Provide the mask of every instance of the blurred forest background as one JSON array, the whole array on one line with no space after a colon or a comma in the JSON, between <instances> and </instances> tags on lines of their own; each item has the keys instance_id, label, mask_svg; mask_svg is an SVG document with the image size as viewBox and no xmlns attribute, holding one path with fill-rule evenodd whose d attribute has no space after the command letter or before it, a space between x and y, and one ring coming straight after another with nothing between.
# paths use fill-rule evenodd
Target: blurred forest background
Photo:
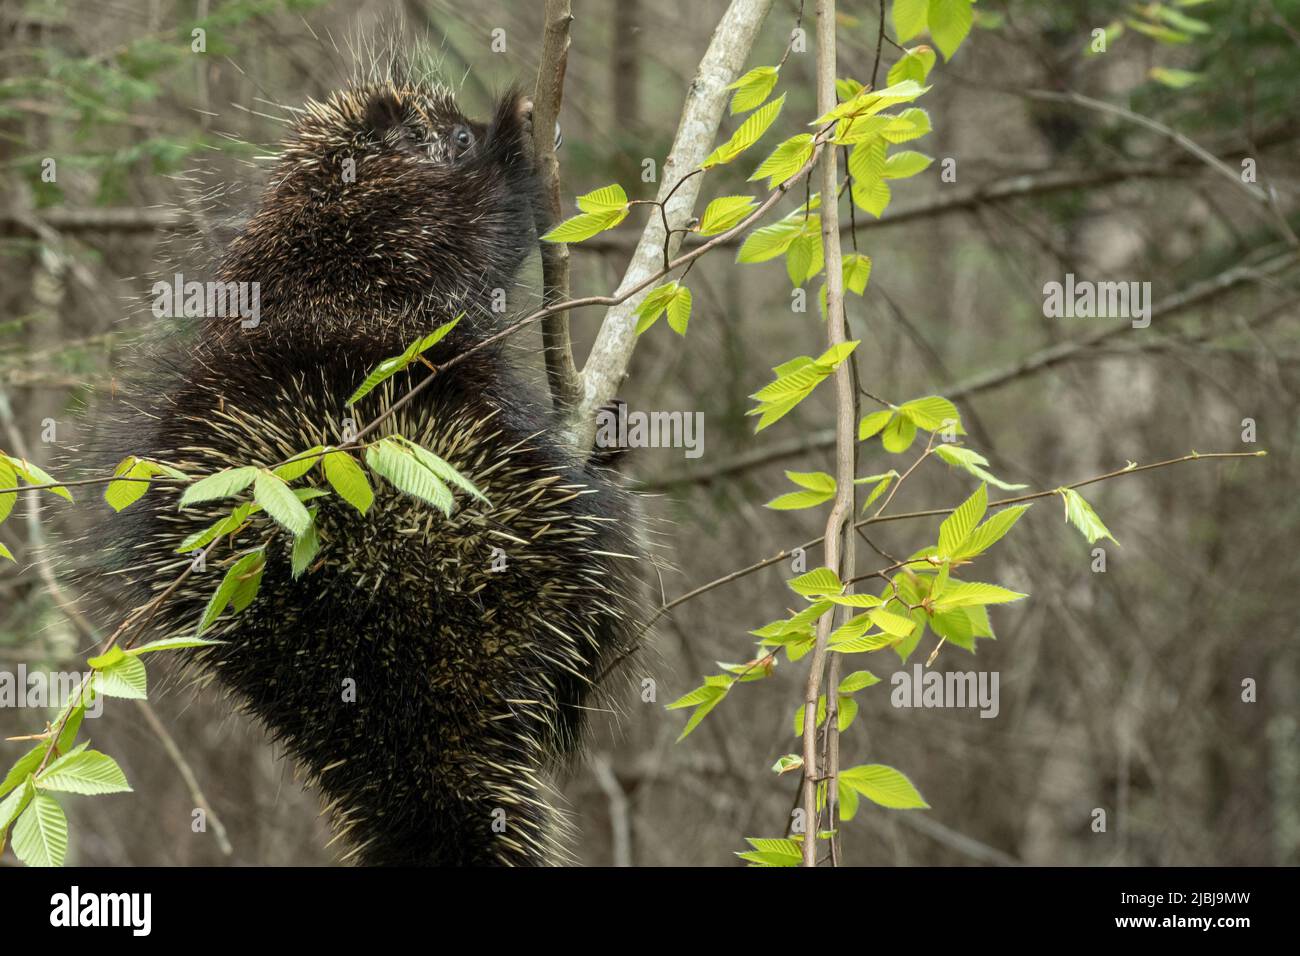
<instances>
[{"instance_id":1,"label":"blurred forest background","mask_svg":"<svg viewBox=\"0 0 1300 956\"><path fill-rule=\"evenodd\" d=\"M893 709L888 701L893 660L866 661L886 682L859 695L863 711L840 745L847 761L895 765L913 779L933 809L889 812L866 804L843 832L847 861L876 864L1300 864L1297 433L1300 428L1300 261L1280 219L1300 222L1300 1L1221 0L1179 8L1210 29L1127 30L1101 55L1086 55L1092 31L1161 4L981 0L976 30L951 63L936 66L925 102L937 131L911 147L958 163L956 183L940 182L940 164L898 186L882 221L857 212L857 247L875 259L868 294L847 304L867 388L896 402L937 392L958 401L976 447L1000 477L1047 489L1119 467L1197 452L1269 449L1269 458L1181 465L1094 486L1087 495L1123 546L1107 545L1104 574L1053 498L1037 503L979 576L1030 592L1030 600L992 611L999 640L981 642L977 659L946 647L934 666L1000 672L1001 712ZM534 82L541 31L541 0L326 2L239 0L2 0L0 37L0 447L46 465L72 453L93 426L82 409L95 391L109 388L151 320L141 305L155 274L221 245L255 197L287 105L325 96L352 72L348 40L400 15L408 37L431 45L472 114L509 81ZM562 781L584 864L728 865L745 838L783 831L797 782L768 768L798 745L790 726L806 671L785 664L771 681L738 687L687 741L674 744L686 715L662 708L724 662L751 658L751 629L785 615L784 563L703 594L664 619L632 676L656 679L658 703L622 694L617 721L597 715L590 757ZM641 340L623 396L633 408L704 411L704 457L658 448L629 455L628 473L652 492L668 598L821 534L825 510L777 513L761 506L790 487L781 469L830 470L830 388L757 437L744 413L774 364L823 348L816 310L793 315L782 264L736 266L724 250L693 269L694 317L685 342L660 325ZM70 800L73 864L327 864L335 859L317 803L252 724L216 697L174 681L150 702L158 721L127 701L110 701L89 735L120 762L136 793ZM643 199L642 158L666 156L691 75L726 4L720 0L575 0L559 154L566 197L615 181ZM76 669L88 648L43 581L36 548L74 512L47 496L36 521L26 500L0 531L18 562L0 562L0 668ZM1107 320L1043 318L1043 284L1069 274L1095 280L1149 281L1160 310L1145 331ZM635 212L621 228L573 249L575 293L604 294L617 286L642 218ZM868 81L878 39L875 0L841 0L840 74ZM815 114L812 39L780 76L789 98L773 137L786 138ZM954 505L972 490L968 475L923 468L897 499L901 511ZM799 3L777 0L750 65L777 62ZM882 524L872 538L895 554L932 542L937 521ZM196 797L157 729L169 735L225 832L191 833ZM709 174L705 197L746 191L747 162ZM1274 201L1258 204L1234 180L1250 158ZM32 711L0 710L0 736L40 730ZM572 320L581 359L602 314L590 309ZM864 445L863 475L902 466ZM1160 130L1177 130L1226 166L1219 169ZM193 25L207 28L207 54L189 51ZM1097 108L1091 99L1120 105L1154 124ZM1256 420L1258 443L1242 443L1242 419ZM1107 833L1092 832L1093 808L1108 811ZM41 181L43 158L57 160L57 182ZM1258 702L1242 702L1244 678L1258 682ZM490 50L492 29L505 29L505 53Z\"/></svg>"}]
</instances>

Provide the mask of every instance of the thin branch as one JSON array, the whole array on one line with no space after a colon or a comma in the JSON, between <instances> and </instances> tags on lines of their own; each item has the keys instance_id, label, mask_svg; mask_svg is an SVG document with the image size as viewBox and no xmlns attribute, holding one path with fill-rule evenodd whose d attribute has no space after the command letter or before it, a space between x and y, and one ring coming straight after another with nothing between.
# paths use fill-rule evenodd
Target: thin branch
<instances>
[{"instance_id":1,"label":"thin branch","mask_svg":"<svg viewBox=\"0 0 1300 956\"><path fill-rule=\"evenodd\" d=\"M837 491L825 528L825 564L851 578L855 537L845 530L853 515L854 499L855 395L851 365L845 360L835 370ZM804 708L802 803L806 830L802 847L804 867L816 866L818 824L816 795L818 772L817 735L817 712L834 612L819 617L804 693ZM821 233L826 269L827 319L828 349L846 343L838 207L836 199L827 198L821 206ZM817 0L817 113L827 114L836 107L836 77L835 0ZM825 197L836 197L838 185L837 151L832 148L822 151L820 194ZM836 817L836 782L833 777L826 780L827 828L834 830ZM828 713L827 736L828 750L833 745Z\"/></svg>"},{"instance_id":2,"label":"thin branch","mask_svg":"<svg viewBox=\"0 0 1300 956\"><path fill-rule=\"evenodd\" d=\"M558 160L556 154L556 129L562 101L572 17L570 0L547 0L541 58L533 100L533 138L535 159L547 205L548 217L538 217L539 238L547 222L558 222L562 217ZM561 312L542 319L542 336L549 388L557 411L564 412L573 407L580 395L580 381L573 357L568 312ZM540 242L543 279L543 303L548 305L568 299L570 282L569 247L564 243Z\"/></svg>"}]
</instances>

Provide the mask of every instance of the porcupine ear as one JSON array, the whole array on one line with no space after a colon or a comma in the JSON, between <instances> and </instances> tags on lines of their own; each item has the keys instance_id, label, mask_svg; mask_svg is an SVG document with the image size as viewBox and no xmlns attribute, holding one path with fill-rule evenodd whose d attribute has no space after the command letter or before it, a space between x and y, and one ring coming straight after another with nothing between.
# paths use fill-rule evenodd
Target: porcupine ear
<instances>
[{"instance_id":1,"label":"porcupine ear","mask_svg":"<svg viewBox=\"0 0 1300 956\"><path fill-rule=\"evenodd\" d=\"M390 131L402 125L403 115L402 106L395 94L390 90L383 89L375 92L371 97L365 109L364 118L366 125L380 138L386 137Z\"/></svg>"}]
</instances>

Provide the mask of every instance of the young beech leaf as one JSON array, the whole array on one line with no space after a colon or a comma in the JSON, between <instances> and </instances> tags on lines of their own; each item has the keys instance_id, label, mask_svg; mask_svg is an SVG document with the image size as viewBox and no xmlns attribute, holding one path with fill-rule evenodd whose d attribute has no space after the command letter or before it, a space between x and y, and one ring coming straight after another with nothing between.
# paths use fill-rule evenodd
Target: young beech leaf
<instances>
[{"instance_id":1,"label":"young beech leaf","mask_svg":"<svg viewBox=\"0 0 1300 956\"><path fill-rule=\"evenodd\" d=\"M899 771L884 765L872 764L849 768L841 771L840 780L851 789L881 806L896 809L925 808L929 807L909 779Z\"/></svg>"},{"instance_id":2,"label":"young beech leaf","mask_svg":"<svg viewBox=\"0 0 1300 956\"><path fill-rule=\"evenodd\" d=\"M911 39L927 29L928 12L931 0L893 0L891 14L894 25L896 40L901 43ZM893 82L892 77L889 82Z\"/></svg>"},{"instance_id":3,"label":"young beech leaf","mask_svg":"<svg viewBox=\"0 0 1300 956\"><path fill-rule=\"evenodd\" d=\"M296 537L306 532L311 520L306 508L294 494L284 479L277 476L268 469L259 469L254 481L254 492L255 502L262 507L271 518L291 532Z\"/></svg>"},{"instance_id":4,"label":"young beech leaf","mask_svg":"<svg viewBox=\"0 0 1300 956\"><path fill-rule=\"evenodd\" d=\"M374 500L374 494L364 470L348 452L334 450L323 456L321 460L321 465L327 481L338 495L363 514L367 512Z\"/></svg>"},{"instance_id":5,"label":"young beech leaf","mask_svg":"<svg viewBox=\"0 0 1300 956\"><path fill-rule=\"evenodd\" d=\"M934 450L936 455L949 464L962 469L993 486L1005 490L1018 490L1029 487L1025 484L1015 484L1006 482L993 475L982 467L988 464L988 459L971 449L946 443L939 443Z\"/></svg>"},{"instance_id":6,"label":"young beech leaf","mask_svg":"<svg viewBox=\"0 0 1300 956\"><path fill-rule=\"evenodd\" d=\"M736 851L737 856L755 866L764 867L792 867L799 866L802 860L802 851L798 841L790 839L773 839L745 838L754 849L750 851Z\"/></svg>"},{"instance_id":7,"label":"young beech leaf","mask_svg":"<svg viewBox=\"0 0 1300 956\"><path fill-rule=\"evenodd\" d=\"M928 14L928 29L936 45L943 54L945 61L950 60L970 32L973 21L972 0L930 0Z\"/></svg>"},{"instance_id":8,"label":"young beech leaf","mask_svg":"<svg viewBox=\"0 0 1300 956\"><path fill-rule=\"evenodd\" d=\"M828 474L820 472L802 473L786 471L786 475L791 481L805 490L783 494L764 505L774 510L795 510L817 506L831 499L835 494L836 480Z\"/></svg>"},{"instance_id":9,"label":"young beech leaf","mask_svg":"<svg viewBox=\"0 0 1300 956\"><path fill-rule=\"evenodd\" d=\"M188 487L180 498L179 507L183 508L191 504L232 496L240 493L253 483L259 472L258 468L251 466L244 466L221 471L199 480Z\"/></svg>"},{"instance_id":10,"label":"young beech leaf","mask_svg":"<svg viewBox=\"0 0 1300 956\"><path fill-rule=\"evenodd\" d=\"M910 150L901 150L889 156L886 160L883 175L886 179L899 179L912 177L922 172L932 164L933 158L919 152Z\"/></svg>"},{"instance_id":11,"label":"young beech leaf","mask_svg":"<svg viewBox=\"0 0 1300 956\"><path fill-rule=\"evenodd\" d=\"M381 361L367 376L362 383L347 400L346 404L353 405L379 385L408 366L422 354L430 349L454 329L465 313L460 313L456 317L440 326L429 334L412 342L402 354Z\"/></svg>"},{"instance_id":12,"label":"young beech leaf","mask_svg":"<svg viewBox=\"0 0 1300 956\"><path fill-rule=\"evenodd\" d=\"M308 510L312 520L305 533L295 538L292 550L291 563L291 575L296 579L300 577L312 563L320 549L320 540L315 520L317 508L313 508Z\"/></svg>"},{"instance_id":13,"label":"young beech leaf","mask_svg":"<svg viewBox=\"0 0 1300 956\"><path fill-rule=\"evenodd\" d=\"M936 54L930 47L923 45L907 51L890 69L887 75L887 83L893 85L908 78L923 85L936 61Z\"/></svg>"},{"instance_id":14,"label":"young beech leaf","mask_svg":"<svg viewBox=\"0 0 1300 956\"><path fill-rule=\"evenodd\" d=\"M950 557L965 541L983 518L987 508L987 485L981 484L977 490L941 523L938 542L938 554L942 557Z\"/></svg>"},{"instance_id":15,"label":"young beech leaf","mask_svg":"<svg viewBox=\"0 0 1300 956\"><path fill-rule=\"evenodd\" d=\"M758 141L779 115L787 95L783 93L780 97L765 104L753 112L733 134L729 140L715 149L704 161L701 165L704 170L716 165L729 163Z\"/></svg>"},{"instance_id":16,"label":"young beech leaf","mask_svg":"<svg viewBox=\"0 0 1300 956\"><path fill-rule=\"evenodd\" d=\"M220 645L226 642L215 640L177 637L157 640L131 649L124 653L135 656L158 651Z\"/></svg>"},{"instance_id":17,"label":"young beech leaf","mask_svg":"<svg viewBox=\"0 0 1300 956\"><path fill-rule=\"evenodd\" d=\"M724 232L734 227L746 218L756 206L757 202L753 197L736 195L720 197L711 201L704 211L697 229L700 234L708 236Z\"/></svg>"},{"instance_id":18,"label":"young beech leaf","mask_svg":"<svg viewBox=\"0 0 1300 956\"><path fill-rule=\"evenodd\" d=\"M233 602L237 611L247 607L256 595L265 566L265 553L263 548L258 548L243 555L228 569L219 586L206 607L195 633L200 633L216 621L229 605Z\"/></svg>"},{"instance_id":19,"label":"young beech leaf","mask_svg":"<svg viewBox=\"0 0 1300 956\"><path fill-rule=\"evenodd\" d=\"M635 312L638 317L636 334L640 335L654 325L663 314L667 311L669 325L680 334L685 335L686 324L689 320L692 298L690 290L673 281L654 288L642 301Z\"/></svg>"},{"instance_id":20,"label":"young beech leaf","mask_svg":"<svg viewBox=\"0 0 1300 956\"><path fill-rule=\"evenodd\" d=\"M839 694L843 695L850 694L878 683L880 679L870 672L865 670L852 672L842 679L837 689Z\"/></svg>"},{"instance_id":21,"label":"young beech leaf","mask_svg":"<svg viewBox=\"0 0 1300 956\"><path fill-rule=\"evenodd\" d=\"M66 487L55 484L55 479L47 472L29 461L0 453L0 460L5 460L13 471L29 485L49 486L44 489L70 502L73 501L73 497ZM12 487L10 484L3 487Z\"/></svg>"},{"instance_id":22,"label":"young beech leaf","mask_svg":"<svg viewBox=\"0 0 1300 956\"><path fill-rule=\"evenodd\" d=\"M805 573L787 581L787 585L795 592L810 600L827 595L838 595L843 593L844 587L835 571L827 567L821 567Z\"/></svg>"},{"instance_id":23,"label":"young beech leaf","mask_svg":"<svg viewBox=\"0 0 1300 956\"><path fill-rule=\"evenodd\" d=\"M18 487L18 479L16 471L10 466L6 457L0 455L0 489ZM0 524L8 517L17 501L17 491L0 492Z\"/></svg>"},{"instance_id":24,"label":"young beech leaf","mask_svg":"<svg viewBox=\"0 0 1300 956\"><path fill-rule=\"evenodd\" d=\"M629 205L629 200L623 187L618 184L611 184L577 197L576 202L580 210L586 213L601 214L625 209Z\"/></svg>"},{"instance_id":25,"label":"young beech leaf","mask_svg":"<svg viewBox=\"0 0 1300 956\"><path fill-rule=\"evenodd\" d=\"M318 445L296 455L290 460L272 470L273 474L286 481L291 482L300 479L319 463L320 454L324 451L324 446Z\"/></svg>"},{"instance_id":26,"label":"young beech leaf","mask_svg":"<svg viewBox=\"0 0 1300 956\"><path fill-rule=\"evenodd\" d=\"M48 794L37 792L15 822L13 830L13 850L18 859L29 866L55 867L62 866L66 856L68 837L67 820L58 802Z\"/></svg>"},{"instance_id":27,"label":"young beech leaf","mask_svg":"<svg viewBox=\"0 0 1300 956\"><path fill-rule=\"evenodd\" d=\"M764 66L754 68L729 85L727 89L735 90L730 105L730 114L735 114L747 112L762 104L767 98L775 87L779 74L778 68L773 66Z\"/></svg>"},{"instance_id":28,"label":"young beech leaf","mask_svg":"<svg viewBox=\"0 0 1300 956\"><path fill-rule=\"evenodd\" d=\"M749 177L749 181L767 178L769 190L791 178L803 168L812 157L814 149L814 138L812 134L803 133L794 136L780 144L755 170Z\"/></svg>"},{"instance_id":29,"label":"young beech leaf","mask_svg":"<svg viewBox=\"0 0 1300 956\"><path fill-rule=\"evenodd\" d=\"M489 501L476 485L447 462L429 450L401 436L394 436L394 440L413 454L420 463L437 477L467 492L485 502Z\"/></svg>"},{"instance_id":30,"label":"young beech leaf","mask_svg":"<svg viewBox=\"0 0 1300 956\"><path fill-rule=\"evenodd\" d=\"M147 673L144 663L136 657L126 655L122 659L97 671L94 686L97 692L106 696L142 700L147 699Z\"/></svg>"},{"instance_id":31,"label":"young beech leaf","mask_svg":"<svg viewBox=\"0 0 1300 956\"><path fill-rule=\"evenodd\" d=\"M1107 538L1119 544L1101 520L1090 504L1074 489L1063 487L1056 490L1064 500L1066 519L1082 533L1090 544L1102 538Z\"/></svg>"},{"instance_id":32,"label":"young beech leaf","mask_svg":"<svg viewBox=\"0 0 1300 956\"><path fill-rule=\"evenodd\" d=\"M179 470L163 464L134 456L128 456L114 469L115 480L108 483L104 496L105 500L115 511L119 512L143 496L150 486L150 479L159 475L171 478L187 479L186 475ZM0 485L4 482L0 476Z\"/></svg>"},{"instance_id":33,"label":"young beech leaf","mask_svg":"<svg viewBox=\"0 0 1300 956\"><path fill-rule=\"evenodd\" d=\"M955 548L950 556L955 560L968 560L982 553L1007 533L1025 511L1029 510L1030 504L1025 504L1007 508L994 514L986 521L971 531L962 544Z\"/></svg>"},{"instance_id":34,"label":"young beech leaf","mask_svg":"<svg viewBox=\"0 0 1300 956\"><path fill-rule=\"evenodd\" d=\"M931 123L928 113L922 108L912 107L900 112L880 134L888 142L897 144L909 141L928 134L931 130Z\"/></svg>"},{"instance_id":35,"label":"young beech leaf","mask_svg":"<svg viewBox=\"0 0 1300 956\"><path fill-rule=\"evenodd\" d=\"M97 751L86 750L70 753L52 762L36 780L37 789L92 795L132 791L121 768L110 756Z\"/></svg>"},{"instance_id":36,"label":"young beech leaf","mask_svg":"<svg viewBox=\"0 0 1300 956\"><path fill-rule=\"evenodd\" d=\"M388 480L399 490L425 501L449 516L454 508L454 498L444 482L423 464L407 449L391 438L385 438L367 448L365 455L366 464L375 472Z\"/></svg>"}]
</instances>

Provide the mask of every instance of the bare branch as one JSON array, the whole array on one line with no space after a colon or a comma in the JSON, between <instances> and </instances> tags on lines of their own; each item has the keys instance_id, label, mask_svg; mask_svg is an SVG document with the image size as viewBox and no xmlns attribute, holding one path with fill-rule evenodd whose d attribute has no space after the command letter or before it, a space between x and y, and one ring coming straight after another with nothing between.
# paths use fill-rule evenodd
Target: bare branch
<instances>
[{"instance_id":1,"label":"bare branch","mask_svg":"<svg viewBox=\"0 0 1300 956\"><path fill-rule=\"evenodd\" d=\"M852 578L855 537L846 532L854 511L855 394L850 362L842 361L834 373L836 392L836 497L826 524L824 563L841 574L842 578ZM816 866L818 824L815 799L818 775L817 714L830 632L835 616L834 612L823 615L817 622L816 638L805 687L804 710L802 803L805 820L803 866ZM828 348L846 343L841 254L837 200L838 184L837 151L832 148L822 151L820 194L825 197L821 207L821 231L826 273ZM817 0L817 113L829 113L836 106L835 0ZM827 830L836 827L836 780L826 778ZM828 711L826 733L829 748L834 731Z\"/></svg>"},{"instance_id":2,"label":"bare branch","mask_svg":"<svg viewBox=\"0 0 1300 956\"><path fill-rule=\"evenodd\" d=\"M533 102L533 132L534 154L546 201L549 222L558 222L562 217L558 160L556 154L556 128L562 100L570 37L569 26L573 19L570 0L547 0L542 50ZM569 410L576 402L580 393L580 383L572 352L568 312L560 312L542 319L542 333L548 382L556 410ZM543 304L550 305L569 298L569 249L566 243L540 242L543 279ZM538 231L540 237L544 223L539 216Z\"/></svg>"}]
</instances>

